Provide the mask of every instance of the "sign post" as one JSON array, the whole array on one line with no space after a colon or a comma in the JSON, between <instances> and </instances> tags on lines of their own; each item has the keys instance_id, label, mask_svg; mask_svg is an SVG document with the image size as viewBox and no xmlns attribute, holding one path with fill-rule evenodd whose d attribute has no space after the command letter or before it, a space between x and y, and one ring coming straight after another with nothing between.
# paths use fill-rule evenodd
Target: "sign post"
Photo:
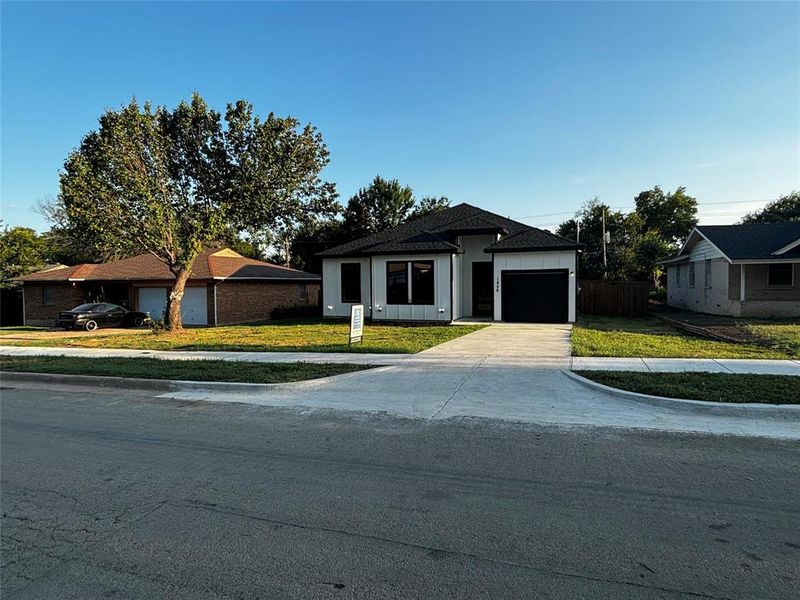
<instances>
[{"instance_id":1,"label":"sign post","mask_svg":"<svg viewBox=\"0 0 800 600\"><path fill-rule=\"evenodd\" d=\"M350 317L349 346L350 346L355 342L363 342L364 312L364 304L351 304Z\"/></svg>"}]
</instances>

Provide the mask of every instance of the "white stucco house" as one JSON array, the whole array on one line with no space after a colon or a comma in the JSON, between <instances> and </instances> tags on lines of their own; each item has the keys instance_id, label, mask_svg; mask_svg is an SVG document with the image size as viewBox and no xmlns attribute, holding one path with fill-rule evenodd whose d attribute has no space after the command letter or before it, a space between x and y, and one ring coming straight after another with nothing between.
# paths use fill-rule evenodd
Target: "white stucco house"
<instances>
[{"instance_id":1,"label":"white stucco house","mask_svg":"<svg viewBox=\"0 0 800 600\"><path fill-rule=\"evenodd\" d=\"M571 322L575 320L577 284L576 267L579 245L574 241L503 217L467 204L459 204L441 212L421 217L387 230L323 251L322 286L322 308L324 317L348 317L352 303L364 303L367 316L377 321L429 321L448 322L471 318L517 322Z\"/></svg>"},{"instance_id":2,"label":"white stucco house","mask_svg":"<svg viewBox=\"0 0 800 600\"><path fill-rule=\"evenodd\" d=\"M705 313L745 317L800 317L800 222L783 222L717 226L699 226L694 229L681 249L676 255L662 262L667 272L667 302L669 306Z\"/></svg>"}]
</instances>

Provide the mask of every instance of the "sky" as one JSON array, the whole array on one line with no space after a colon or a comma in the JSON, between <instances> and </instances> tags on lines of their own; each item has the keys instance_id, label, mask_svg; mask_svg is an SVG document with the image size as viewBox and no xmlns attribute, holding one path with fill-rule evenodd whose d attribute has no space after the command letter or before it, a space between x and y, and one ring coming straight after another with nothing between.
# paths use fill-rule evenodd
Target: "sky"
<instances>
[{"instance_id":1,"label":"sky","mask_svg":"<svg viewBox=\"0 0 800 600\"><path fill-rule=\"evenodd\" d=\"M618 209L631 209L636 193L657 185L670 190L682 185L700 202L700 224L732 223L767 201L800 188L800 3L735 2L553 3L59 3L7 2L0 4L0 217L5 225L26 225L42 231L49 226L35 210L36 203L58 194L58 173L67 155L96 124L102 111L136 99L173 106L196 90L218 111L236 99L248 99L259 114L291 115L320 129L332 156L323 178L336 183L342 202L378 174L411 186L417 196L442 195L541 227L553 228L593 196Z\"/></svg>"}]
</instances>

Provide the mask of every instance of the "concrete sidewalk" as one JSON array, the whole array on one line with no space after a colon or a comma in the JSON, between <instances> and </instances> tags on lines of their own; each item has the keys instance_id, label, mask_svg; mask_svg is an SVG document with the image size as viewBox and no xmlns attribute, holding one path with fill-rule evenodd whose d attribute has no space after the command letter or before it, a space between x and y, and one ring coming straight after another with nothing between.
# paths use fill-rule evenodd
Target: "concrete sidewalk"
<instances>
[{"instance_id":1,"label":"concrete sidewalk","mask_svg":"<svg viewBox=\"0 0 800 600\"><path fill-rule=\"evenodd\" d=\"M498 329L488 328L416 354L329 353L319 352L239 352L217 351L166 351L123 349L0 346L0 356L62 356L92 358L120 357L125 358L154 358L168 360L225 360L243 362L299 362L367 364L380 366L405 365L438 367L447 366L474 368L479 366L506 369L560 370L570 368L574 370L614 370L648 372L701 372L791 375L800 376L800 360L712 359L568 357L568 330L553 329L549 332L536 332L537 337L543 337L543 343L532 346L514 343L513 338L504 340ZM464 342L471 337L470 344Z\"/></svg>"},{"instance_id":2,"label":"concrete sidewalk","mask_svg":"<svg viewBox=\"0 0 800 600\"><path fill-rule=\"evenodd\" d=\"M652 372L700 372L750 374L789 375L800 376L800 360L723 359L694 359L658 358L620 358L598 357L573 357L571 366L572 370L602 370Z\"/></svg>"},{"instance_id":3,"label":"concrete sidewalk","mask_svg":"<svg viewBox=\"0 0 800 600\"><path fill-rule=\"evenodd\" d=\"M88 348L38 347L0 346L0 356L61 356L85 358L153 358L165 360L220 360L242 362L300 362L365 364L385 366L396 364L416 355L406 354L333 353L317 352L242 352L220 351L170 351L127 349Z\"/></svg>"}]
</instances>

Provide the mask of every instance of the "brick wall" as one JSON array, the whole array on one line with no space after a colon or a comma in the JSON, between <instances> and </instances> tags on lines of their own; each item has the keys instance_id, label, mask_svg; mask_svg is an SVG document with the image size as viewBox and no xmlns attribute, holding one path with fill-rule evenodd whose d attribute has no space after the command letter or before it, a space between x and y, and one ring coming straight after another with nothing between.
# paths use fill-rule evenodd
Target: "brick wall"
<instances>
[{"instance_id":1,"label":"brick wall","mask_svg":"<svg viewBox=\"0 0 800 600\"><path fill-rule=\"evenodd\" d=\"M279 306L291 306L301 304L318 304L319 284L315 283L302 284L294 282L281 283L231 282L225 281L217 285L217 325L232 324L268 320L273 309Z\"/></svg>"},{"instance_id":2,"label":"brick wall","mask_svg":"<svg viewBox=\"0 0 800 600\"><path fill-rule=\"evenodd\" d=\"M57 283L55 284L24 284L25 308L25 324L35 326L53 326L57 312L70 310L84 301L85 291L71 283ZM52 289L53 305L44 305L44 287Z\"/></svg>"}]
</instances>

